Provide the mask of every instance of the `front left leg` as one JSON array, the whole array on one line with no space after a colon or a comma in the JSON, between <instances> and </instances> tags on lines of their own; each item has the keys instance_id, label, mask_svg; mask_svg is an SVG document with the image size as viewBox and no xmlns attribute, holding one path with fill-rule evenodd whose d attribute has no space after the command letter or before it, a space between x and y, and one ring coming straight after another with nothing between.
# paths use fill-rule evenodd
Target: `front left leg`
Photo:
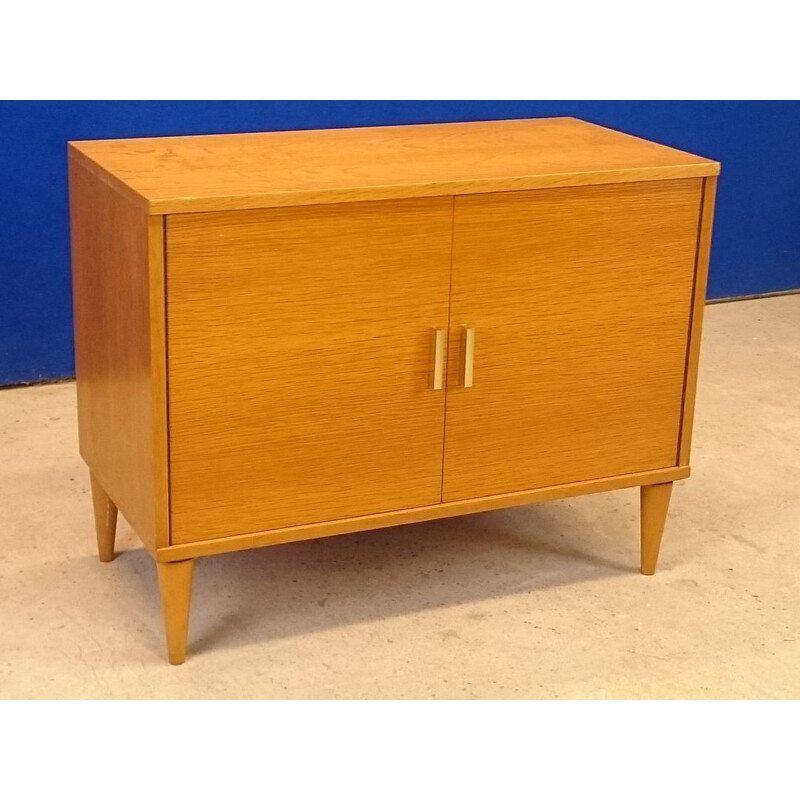
<instances>
[{"instance_id":1,"label":"front left leg","mask_svg":"<svg viewBox=\"0 0 800 800\"><path fill-rule=\"evenodd\" d=\"M185 661L194 559L172 562L157 562L158 577L160 589L167 642L169 664L180 665Z\"/></svg>"}]
</instances>

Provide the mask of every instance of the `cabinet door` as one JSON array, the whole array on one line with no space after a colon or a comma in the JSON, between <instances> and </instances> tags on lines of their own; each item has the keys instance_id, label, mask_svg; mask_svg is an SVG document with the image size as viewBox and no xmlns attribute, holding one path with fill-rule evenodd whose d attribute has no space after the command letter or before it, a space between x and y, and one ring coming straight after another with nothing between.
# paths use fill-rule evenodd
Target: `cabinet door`
<instances>
[{"instance_id":1,"label":"cabinet door","mask_svg":"<svg viewBox=\"0 0 800 800\"><path fill-rule=\"evenodd\" d=\"M447 327L452 226L452 198L429 199L178 215L167 218L167 291L171 514L172 544L385 511L440 502L445 392L431 389L433 329Z\"/></svg>"},{"instance_id":2,"label":"cabinet door","mask_svg":"<svg viewBox=\"0 0 800 800\"><path fill-rule=\"evenodd\" d=\"M443 499L449 501L668 467L676 465L701 196L701 179L690 179L457 197L455 201L454 244ZM464 388L465 329L474 328L473 386Z\"/></svg>"}]
</instances>

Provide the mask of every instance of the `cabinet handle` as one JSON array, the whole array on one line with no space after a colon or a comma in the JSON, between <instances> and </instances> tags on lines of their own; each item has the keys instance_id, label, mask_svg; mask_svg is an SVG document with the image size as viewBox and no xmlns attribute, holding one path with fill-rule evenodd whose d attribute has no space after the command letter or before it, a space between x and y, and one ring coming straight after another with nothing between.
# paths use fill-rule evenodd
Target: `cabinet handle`
<instances>
[{"instance_id":1,"label":"cabinet handle","mask_svg":"<svg viewBox=\"0 0 800 800\"><path fill-rule=\"evenodd\" d=\"M464 362L464 371L463 384L465 388L470 388L473 386L474 372L475 333L475 328L467 327L465 331Z\"/></svg>"},{"instance_id":2,"label":"cabinet handle","mask_svg":"<svg viewBox=\"0 0 800 800\"><path fill-rule=\"evenodd\" d=\"M445 337L445 330L441 329L434 329L434 345L432 390L442 390L444 386Z\"/></svg>"}]
</instances>

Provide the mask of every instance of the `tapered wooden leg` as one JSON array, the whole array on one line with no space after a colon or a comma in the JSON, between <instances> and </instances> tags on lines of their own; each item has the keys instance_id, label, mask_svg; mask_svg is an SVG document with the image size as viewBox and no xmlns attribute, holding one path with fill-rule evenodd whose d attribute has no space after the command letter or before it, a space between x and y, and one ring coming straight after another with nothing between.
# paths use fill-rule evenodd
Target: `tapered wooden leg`
<instances>
[{"instance_id":1,"label":"tapered wooden leg","mask_svg":"<svg viewBox=\"0 0 800 800\"><path fill-rule=\"evenodd\" d=\"M118 510L94 476L90 472L90 480L99 558L100 562L109 562L113 560L116 529Z\"/></svg>"},{"instance_id":2,"label":"tapered wooden leg","mask_svg":"<svg viewBox=\"0 0 800 800\"><path fill-rule=\"evenodd\" d=\"M185 661L194 559L181 561L157 563L158 575L167 642L169 664L180 665Z\"/></svg>"},{"instance_id":3,"label":"tapered wooden leg","mask_svg":"<svg viewBox=\"0 0 800 800\"><path fill-rule=\"evenodd\" d=\"M653 575L655 571L673 484L667 483L641 486L641 572L645 575Z\"/></svg>"}]
</instances>

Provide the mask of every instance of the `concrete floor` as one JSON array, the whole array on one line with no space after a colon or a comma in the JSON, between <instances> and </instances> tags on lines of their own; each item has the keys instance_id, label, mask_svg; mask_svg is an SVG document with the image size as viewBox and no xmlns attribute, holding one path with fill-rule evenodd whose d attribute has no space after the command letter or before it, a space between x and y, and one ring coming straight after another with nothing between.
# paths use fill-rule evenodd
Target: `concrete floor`
<instances>
[{"instance_id":1,"label":"concrete floor","mask_svg":"<svg viewBox=\"0 0 800 800\"><path fill-rule=\"evenodd\" d=\"M117 560L103 565L96 559L87 471L77 455L74 384L66 384L0 391L0 694L1 698L800 698L800 295L709 306L701 365L692 478L676 485L658 572L652 579L638 575L638 491L632 490L203 559L197 562L188 659L184 667L167 666L154 565L125 522L120 519Z\"/></svg>"}]
</instances>

